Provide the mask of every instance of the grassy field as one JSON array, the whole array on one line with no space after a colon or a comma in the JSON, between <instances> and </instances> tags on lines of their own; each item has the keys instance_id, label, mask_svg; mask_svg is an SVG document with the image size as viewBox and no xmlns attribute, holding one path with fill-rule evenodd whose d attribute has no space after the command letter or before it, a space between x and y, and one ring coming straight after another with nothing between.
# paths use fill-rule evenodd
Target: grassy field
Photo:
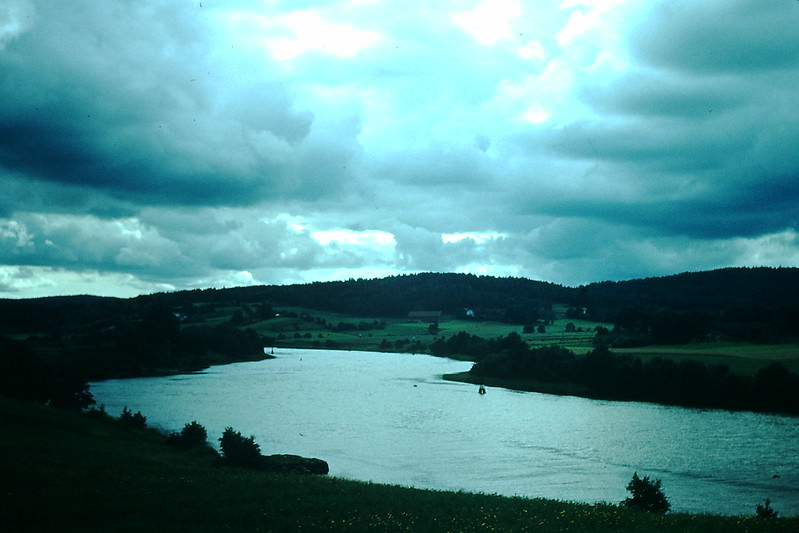
<instances>
[{"instance_id":1,"label":"grassy field","mask_svg":"<svg viewBox=\"0 0 799 533\"><path fill-rule=\"evenodd\" d=\"M506 531L555 532L578 531L607 532L786 532L799 530L799 518L758 519L752 509L742 509L742 517L676 514L656 515L607 504L595 505L461 493L429 491L348 481L334 478L264 473L222 466L214 451L203 449L187 452L165 445L163 436L148 430L131 430L112 420L92 418L77 413L57 411L0 397L0 476L4 481L0 510L3 532L157 532L352 531Z\"/></svg>"},{"instance_id":2,"label":"grassy field","mask_svg":"<svg viewBox=\"0 0 799 533\"><path fill-rule=\"evenodd\" d=\"M505 336L512 332L518 333L532 346L545 346L556 344L584 353L592 348L593 330L597 325L608 326L596 322L559 318L546 325L544 333L523 333L522 326L493 321L446 318L439 323L439 330L431 334L429 324L400 318L361 318L320 311L297 308L279 308L279 317L248 325L264 336L276 338L276 344L280 346L323 348L333 346L350 349L385 351L404 351L404 346L398 350L397 341L405 342L408 346L418 342L428 345L440 337L449 337L462 331L485 338ZM385 326L381 328L346 331L332 331L328 326L343 323L368 325L377 321ZM574 324L575 331L569 332L566 327L569 322ZM221 317L213 319L209 323L225 320Z\"/></svg>"},{"instance_id":3,"label":"grassy field","mask_svg":"<svg viewBox=\"0 0 799 533\"><path fill-rule=\"evenodd\" d=\"M782 344L760 345L737 343L720 343L711 343L670 346L652 346L624 349L614 349L615 352L639 357L645 361L658 357L670 359L677 361L686 360L695 360L710 365L727 364L732 372L742 375L752 375L765 366L773 362L781 363L793 373L799 373L799 344Z\"/></svg>"},{"instance_id":4,"label":"grassy field","mask_svg":"<svg viewBox=\"0 0 799 533\"><path fill-rule=\"evenodd\" d=\"M363 318L298 308L282 308L280 317L255 323L249 326L265 336L275 338L277 346L318 348L335 347L347 349L382 351L414 351L408 348L418 341L425 345L432 343L436 338L452 336L462 331L485 338L501 337L513 332L519 333L531 347L558 345L571 350L580 355L593 349L594 328L601 326L612 330L612 324L560 317L545 325L545 332L524 333L521 326L492 321L448 319L441 320L437 333L430 333L428 324L395 318L377 319L386 327L360 331L333 331L321 324L358 323L368 324L374 322L374 318ZM660 357L678 361L692 359L709 365L727 364L734 373L752 375L771 362L779 362L795 373L799 373L799 344L761 345L720 342L670 346L650 346L635 348L613 349L618 353L631 355L647 360ZM225 309L226 315L215 320L228 320L231 309ZM566 330L569 323L574 325L573 331ZM397 341L407 341L398 347Z\"/></svg>"}]
</instances>

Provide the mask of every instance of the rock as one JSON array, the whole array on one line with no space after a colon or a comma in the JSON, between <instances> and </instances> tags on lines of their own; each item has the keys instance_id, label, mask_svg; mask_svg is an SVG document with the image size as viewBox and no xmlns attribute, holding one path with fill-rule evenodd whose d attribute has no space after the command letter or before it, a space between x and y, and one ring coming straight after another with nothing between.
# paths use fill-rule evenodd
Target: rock
<instances>
[{"instance_id":1,"label":"rock","mask_svg":"<svg viewBox=\"0 0 799 533\"><path fill-rule=\"evenodd\" d=\"M323 460L315 458L308 458L294 455L284 454L262 456L262 462L260 466L262 470L273 472L305 474L319 474L323 475L329 473L329 467L327 462Z\"/></svg>"}]
</instances>

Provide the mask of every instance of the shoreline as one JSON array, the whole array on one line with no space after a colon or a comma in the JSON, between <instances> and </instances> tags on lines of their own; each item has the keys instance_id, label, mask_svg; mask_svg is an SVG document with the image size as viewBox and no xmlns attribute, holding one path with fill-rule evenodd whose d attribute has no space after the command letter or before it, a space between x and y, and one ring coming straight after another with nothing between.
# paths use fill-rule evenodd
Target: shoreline
<instances>
[{"instance_id":1,"label":"shoreline","mask_svg":"<svg viewBox=\"0 0 799 533\"><path fill-rule=\"evenodd\" d=\"M483 377L472 375L467 371L442 375L442 379L449 381L467 383L477 385L484 385L489 387L504 388L510 390L528 392L533 392L563 396L573 396L591 399L609 399L607 398L601 398L596 395L591 395L589 388L577 384L563 383L551 383L528 380L518 380L483 376Z\"/></svg>"}]
</instances>

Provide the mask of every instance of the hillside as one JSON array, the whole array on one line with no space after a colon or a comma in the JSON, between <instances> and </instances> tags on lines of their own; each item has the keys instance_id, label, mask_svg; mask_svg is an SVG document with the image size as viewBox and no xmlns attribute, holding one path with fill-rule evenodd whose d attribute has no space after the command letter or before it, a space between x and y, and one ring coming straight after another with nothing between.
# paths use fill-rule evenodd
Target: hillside
<instances>
[{"instance_id":1,"label":"hillside","mask_svg":"<svg viewBox=\"0 0 799 533\"><path fill-rule=\"evenodd\" d=\"M564 308L570 318L581 318L609 324L638 344L669 344L723 338L760 343L799 341L799 268L736 268L619 282L603 282L575 288L518 278L498 278L465 274L415 274L368 280L355 280L282 286L263 286L185 291L147 295L129 299L103 298L88 296L61 297L26 300L0 300L0 335L73 335L87 331L102 331L145 320L149 310L158 307L189 318L226 307L239 311L244 323L270 317L274 307L295 307L374 319L407 317L412 311L437 311L450 318L472 317L520 325L528 325L557 318L557 308ZM619 342L617 348L630 345Z\"/></svg>"},{"instance_id":2,"label":"hillside","mask_svg":"<svg viewBox=\"0 0 799 533\"><path fill-rule=\"evenodd\" d=\"M222 466L216 454L206 448L187 452L165 444L165 438L154 431L129 429L110 419L56 410L0 397L0 475L5 483L0 505L3 532L14 533L140 531L178 532L261 531L482 531L551 532L574 531L615 532L796 532L799 518L756 519L754 508L741 510L742 517L674 514L660 515L626 509L616 505L593 505L449 492L427 491L318 477L268 473Z\"/></svg>"}]
</instances>

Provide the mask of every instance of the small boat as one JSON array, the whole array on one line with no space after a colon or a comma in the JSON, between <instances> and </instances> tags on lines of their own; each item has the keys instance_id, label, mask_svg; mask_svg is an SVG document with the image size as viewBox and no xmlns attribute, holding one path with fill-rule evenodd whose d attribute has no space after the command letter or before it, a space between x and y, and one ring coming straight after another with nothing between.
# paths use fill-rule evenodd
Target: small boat
<instances>
[{"instance_id":1,"label":"small boat","mask_svg":"<svg viewBox=\"0 0 799 533\"><path fill-rule=\"evenodd\" d=\"M481 384L479 388L478 393L482 395L482 394L486 394L486 390L484 386Z\"/></svg>"}]
</instances>

